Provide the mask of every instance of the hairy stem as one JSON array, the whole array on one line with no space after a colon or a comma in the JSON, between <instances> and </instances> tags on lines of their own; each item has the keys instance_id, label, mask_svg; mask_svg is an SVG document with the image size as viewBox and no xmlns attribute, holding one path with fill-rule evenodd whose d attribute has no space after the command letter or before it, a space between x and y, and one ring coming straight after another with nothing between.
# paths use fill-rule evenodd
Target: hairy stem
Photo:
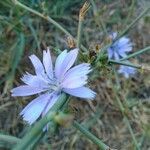
<instances>
[{"instance_id":1,"label":"hairy stem","mask_svg":"<svg viewBox=\"0 0 150 150\"><path fill-rule=\"evenodd\" d=\"M12 145L17 143L21 140L20 139L13 136L0 134L0 142L3 142L8 144L8 143Z\"/></svg>"},{"instance_id":2,"label":"hairy stem","mask_svg":"<svg viewBox=\"0 0 150 150\"><path fill-rule=\"evenodd\" d=\"M75 121L74 120L73 126L78 130L86 137L91 140L91 141L97 145L99 145L97 146L101 149L99 150L110 150L109 146L108 146L99 139L85 128L77 122Z\"/></svg>"},{"instance_id":3,"label":"hairy stem","mask_svg":"<svg viewBox=\"0 0 150 150\"><path fill-rule=\"evenodd\" d=\"M105 35L109 34L107 33L107 29L101 17L102 16L98 16L98 10L96 5L94 1L95 0L90 0L91 3L93 8L93 12L95 17L95 21L98 26L99 26L99 21L102 28L102 30L103 30ZM98 19L99 19L99 20L98 21Z\"/></svg>"},{"instance_id":4,"label":"hairy stem","mask_svg":"<svg viewBox=\"0 0 150 150\"><path fill-rule=\"evenodd\" d=\"M45 116L34 125L30 132L27 133L20 142L17 142L19 143L15 146L14 150L23 150L27 149L30 144L32 144L32 140L34 143L34 139L42 132L44 132L43 129L49 121L53 120L53 118L57 112L62 106L65 102L66 102L67 98L66 94L62 94L56 103L50 110L47 114L46 116Z\"/></svg>"},{"instance_id":5,"label":"hairy stem","mask_svg":"<svg viewBox=\"0 0 150 150\"><path fill-rule=\"evenodd\" d=\"M119 61L115 60L111 60L111 59L107 61L111 64L114 64L123 65L127 66L139 69L141 69L141 65L136 65L131 63L125 62L118 60Z\"/></svg>"},{"instance_id":6,"label":"hairy stem","mask_svg":"<svg viewBox=\"0 0 150 150\"><path fill-rule=\"evenodd\" d=\"M123 61L133 57L135 57L145 52L150 50L150 46L149 46L145 48L131 54L126 57L125 57L119 60L122 61Z\"/></svg>"},{"instance_id":7,"label":"hairy stem","mask_svg":"<svg viewBox=\"0 0 150 150\"><path fill-rule=\"evenodd\" d=\"M121 89L116 89L116 87L112 86L113 87L113 91L115 95L116 99L117 102L120 110L123 116L125 122L127 126L133 140L135 146L137 150L140 150L140 148L137 141L132 129L128 118L126 112L125 108L117 94L117 91ZM114 73L116 74L117 73L114 68Z\"/></svg>"},{"instance_id":8,"label":"hairy stem","mask_svg":"<svg viewBox=\"0 0 150 150\"><path fill-rule=\"evenodd\" d=\"M136 22L140 20L150 9L150 7L148 7L148 8L144 10L141 14L128 25L126 29L121 32L114 41L115 42L116 41L124 35L134 26Z\"/></svg>"}]
</instances>

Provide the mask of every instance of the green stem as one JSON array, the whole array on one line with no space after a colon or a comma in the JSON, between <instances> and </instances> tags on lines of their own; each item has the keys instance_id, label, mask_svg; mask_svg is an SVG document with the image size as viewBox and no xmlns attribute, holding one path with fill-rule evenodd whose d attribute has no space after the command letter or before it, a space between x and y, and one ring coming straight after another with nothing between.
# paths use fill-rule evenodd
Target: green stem
<instances>
[{"instance_id":1,"label":"green stem","mask_svg":"<svg viewBox=\"0 0 150 150\"><path fill-rule=\"evenodd\" d=\"M29 19L28 24L30 29L35 40L36 41L38 50L40 50L40 43L37 36L37 33L32 25L32 21L30 20Z\"/></svg>"},{"instance_id":2,"label":"green stem","mask_svg":"<svg viewBox=\"0 0 150 150\"><path fill-rule=\"evenodd\" d=\"M108 60L109 63L112 64L110 63L115 64L123 65L127 66L139 69L141 69L141 65L136 65L131 63L125 62L114 60L110 60L112 59Z\"/></svg>"},{"instance_id":3,"label":"green stem","mask_svg":"<svg viewBox=\"0 0 150 150\"><path fill-rule=\"evenodd\" d=\"M140 148L138 144L132 129L129 121L127 117L125 116L124 115L124 120L128 128L133 140L135 146L137 150L140 150Z\"/></svg>"},{"instance_id":4,"label":"green stem","mask_svg":"<svg viewBox=\"0 0 150 150\"><path fill-rule=\"evenodd\" d=\"M30 144L32 144L32 140L33 142L35 138L42 132L43 132L43 129L48 122L52 120L56 113L62 106L66 101L67 97L65 94L62 94L55 105L53 106L47 114L46 116L45 116L34 125L30 132L27 133L19 143L15 146L14 150L23 150L27 149Z\"/></svg>"},{"instance_id":5,"label":"green stem","mask_svg":"<svg viewBox=\"0 0 150 150\"><path fill-rule=\"evenodd\" d=\"M149 46L145 48L133 53L134 54L131 54L124 58L120 59L120 61L123 61L128 59L139 55L145 52L150 50L150 46Z\"/></svg>"},{"instance_id":6,"label":"green stem","mask_svg":"<svg viewBox=\"0 0 150 150\"><path fill-rule=\"evenodd\" d=\"M136 139L132 129L129 121L125 113L125 109L122 103L116 93L116 89L114 92L116 97L117 102L119 106L120 110L121 111L124 118L126 124L128 128L132 138L135 146L137 149L138 150L140 150L139 146Z\"/></svg>"},{"instance_id":7,"label":"green stem","mask_svg":"<svg viewBox=\"0 0 150 150\"><path fill-rule=\"evenodd\" d=\"M8 146L6 147L10 146L9 147L15 146L13 145L21 141L20 139L13 136L0 134L0 146L2 144Z\"/></svg>"},{"instance_id":8,"label":"green stem","mask_svg":"<svg viewBox=\"0 0 150 150\"><path fill-rule=\"evenodd\" d=\"M110 149L109 146L108 146L99 139L85 128L77 122L75 121L74 120L73 126L83 134L94 143L97 145L98 145L98 147L102 150L109 150Z\"/></svg>"},{"instance_id":9,"label":"green stem","mask_svg":"<svg viewBox=\"0 0 150 150\"><path fill-rule=\"evenodd\" d=\"M119 106L119 107L124 119L130 133L133 140L135 146L137 150L140 150L139 146L134 134L129 121L126 114L126 111L120 99L117 94L117 91L121 89L116 89L113 85L113 91L115 95L117 102ZM115 74L115 69L114 72Z\"/></svg>"},{"instance_id":10,"label":"green stem","mask_svg":"<svg viewBox=\"0 0 150 150\"><path fill-rule=\"evenodd\" d=\"M91 3L93 7L93 11L95 18L96 16L96 22L95 20L96 24L100 25L99 24L99 23L100 22L103 32L104 30L105 35L109 34L107 32L107 31L106 27L102 19L101 20L101 16L98 16L98 12L97 7L94 1L95 0L90 0ZM99 21L97 20L99 19Z\"/></svg>"},{"instance_id":11,"label":"green stem","mask_svg":"<svg viewBox=\"0 0 150 150\"><path fill-rule=\"evenodd\" d=\"M116 41L128 32L130 28L132 28L135 24L135 23L141 19L150 9L150 7L149 7L143 11L136 19L131 22L131 24L129 24L125 30L119 34L115 40L114 39L114 43Z\"/></svg>"},{"instance_id":12,"label":"green stem","mask_svg":"<svg viewBox=\"0 0 150 150\"><path fill-rule=\"evenodd\" d=\"M45 134L45 132L41 132L32 142L32 143L29 147L29 149L35 149L38 145L41 139Z\"/></svg>"},{"instance_id":13,"label":"green stem","mask_svg":"<svg viewBox=\"0 0 150 150\"><path fill-rule=\"evenodd\" d=\"M124 23L126 26L128 22L130 17L134 11L135 6L134 8L136 0L132 0L131 5L128 12L128 16L125 18L127 18Z\"/></svg>"},{"instance_id":14,"label":"green stem","mask_svg":"<svg viewBox=\"0 0 150 150\"><path fill-rule=\"evenodd\" d=\"M27 10L32 13L46 20L51 23L56 27L66 34L67 35L71 37L75 40L77 39L74 39L72 35L64 28L58 23L50 17L42 14L38 12L37 11L32 9L21 3L17 0L11 0L15 3L14 4L19 6L26 10ZM85 51L87 51L87 49L83 46L81 44L81 48Z\"/></svg>"}]
</instances>

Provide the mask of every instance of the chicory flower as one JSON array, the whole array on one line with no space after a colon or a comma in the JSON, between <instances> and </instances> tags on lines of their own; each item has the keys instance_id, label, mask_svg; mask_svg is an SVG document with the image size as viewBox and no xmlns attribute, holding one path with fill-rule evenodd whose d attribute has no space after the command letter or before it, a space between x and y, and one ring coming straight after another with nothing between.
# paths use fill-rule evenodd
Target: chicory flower
<instances>
[{"instance_id":1,"label":"chicory flower","mask_svg":"<svg viewBox=\"0 0 150 150\"><path fill-rule=\"evenodd\" d=\"M108 58L111 59L120 60L118 59L123 58L127 56L126 52L127 53L130 52L132 49L132 44L129 38L128 38L124 36L122 37L116 41L107 49L108 53ZM112 39L112 43L114 41L117 36L117 32L115 32L111 34L110 37Z\"/></svg>"},{"instance_id":2,"label":"chicory flower","mask_svg":"<svg viewBox=\"0 0 150 150\"><path fill-rule=\"evenodd\" d=\"M134 75L136 73L136 69L132 67L121 65L119 71L118 69L118 73L123 74L125 78L129 78L129 77Z\"/></svg>"},{"instance_id":3,"label":"chicory flower","mask_svg":"<svg viewBox=\"0 0 150 150\"><path fill-rule=\"evenodd\" d=\"M24 117L22 118L30 124L33 124L40 116L44 116L57 101L62 92L64 92L73 96L74 96L86 99L94 99L96 93L87 87L85 87L85 84L87 84L88 74L91 71L90 66L88 63L83 63L76 66L72 67L77 57L78 53L78 49L77 48L68 52L65 50L58 56L55 63L55 67L53 67L52 62L52 61L49 49L43 51L43 61L41 62L39 58L37 56L33 55L29 57L35 69L35 75L33 75L27 72L21 79L21 80L26 84L15 88L11 90L12 94L12 96L28 96L36 94L38 94L38 97L33 100L21 111L20 115Z\"/></svg>"}]
</instances>

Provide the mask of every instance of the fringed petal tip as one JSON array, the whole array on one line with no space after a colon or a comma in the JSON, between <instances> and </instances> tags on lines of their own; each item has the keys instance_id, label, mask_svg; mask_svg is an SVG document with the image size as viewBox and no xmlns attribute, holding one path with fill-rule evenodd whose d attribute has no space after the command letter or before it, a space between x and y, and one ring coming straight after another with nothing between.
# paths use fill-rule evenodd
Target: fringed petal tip
<instances>
[{"instance_id":1,"label":"fringed petal tip","mask_svg":"<svg viewBox=\"0 0 150 150\"><path fill-rule=\"evenodd\" d=\"M34 123L42 114L42 113L45 109L46 106L50 99L50 95L48 94L45 94L41 95L33 100L20 112L20 116L22 116L23 120L24 120L30 124L30 125Z\"/></svg>"},{"instance_id":2,"label":"fringed petal tip","mask_svg":"<svg viewBox=\"0 0 150 150\"><path fill-rule=\"evenodd\" d=\"M92 89L91 92L91 93L89 97L89 98L86 99L93 100L94 100L96 96L96 91L95 93Z\"/></svg>"},{"instance_id":3,"label":"fringed petal tip","mask_svg":"<svg viewBox=\"0 0 150 150\"><path fill-rule=\"evenodd\" d=\"M22 119L24 120L27 125L32 125L34 122L30 120L27 119L24 114L21 113L19 114Z\"/></svg>"}]
</instances>

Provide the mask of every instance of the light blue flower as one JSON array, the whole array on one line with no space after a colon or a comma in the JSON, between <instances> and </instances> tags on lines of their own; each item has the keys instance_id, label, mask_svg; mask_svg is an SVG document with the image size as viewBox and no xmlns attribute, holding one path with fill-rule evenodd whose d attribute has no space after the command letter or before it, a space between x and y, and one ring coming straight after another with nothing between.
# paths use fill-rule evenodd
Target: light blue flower
<instances>
[{"instance_id":1,"label":"light blue flower","mask_svg":"<svg viewBox=\"0 0 150 150\"><path fill-rule=\"evenodd\" d=\"M40 116L44 116L56 102L61 94L63 92L64 92L73 96L74 96L86 99L94 99L96 93L91 90L87 87L85 87L85 84L87 84L87 78L88 80L87 74L91 71L90 66L88 63L83 63L78 65L74 67L72 67L77 57L78 53L78 49L70 50L72 51L68 52L65 49L57 58L55 63L55 67L53 68L51 57L49 49L44 51L43 52L43 62L41 62L37 56L33 55L29 57L35 69L35 75L33 75L27 72L21 79L21 80L26 84L15 88L11 90L12 94L12 96L27 96L37 94L39 96L32 101L24 108L20 114L20 115L24 117L22 118L30 124L33 124Z\"/></svg>"},{"instance_id":2,"label":"light blue flower","mask_svg":"<svg viewBox=\"0 0 150 150\"><path fill-rule=\"evenodd\" d=\"M111 47L110 47L107 49L108 53L108 58L111 59L120 60L118 59L123 58L127 56L126 52L127 53L130 52L132 49L132 44L129 38L128 38L124 36L125 37L122 37L112 44ZM111 34L110 37L112 40L113 43L113 40L117 37L117 33L115 32Z\"/></svg>"},{"instance_id":3,"label":"light blue flower","mask_svg":"<svg viewBox=\"0 0 150 150\"><path fill-rule=\"evenodd\" d=\"M135 75L136 71L136 69L132 67L121 65L119 71L118 69L118 73L123 74L125 78L129 78L131 76Z\"/></svg>"}]
</instances>

